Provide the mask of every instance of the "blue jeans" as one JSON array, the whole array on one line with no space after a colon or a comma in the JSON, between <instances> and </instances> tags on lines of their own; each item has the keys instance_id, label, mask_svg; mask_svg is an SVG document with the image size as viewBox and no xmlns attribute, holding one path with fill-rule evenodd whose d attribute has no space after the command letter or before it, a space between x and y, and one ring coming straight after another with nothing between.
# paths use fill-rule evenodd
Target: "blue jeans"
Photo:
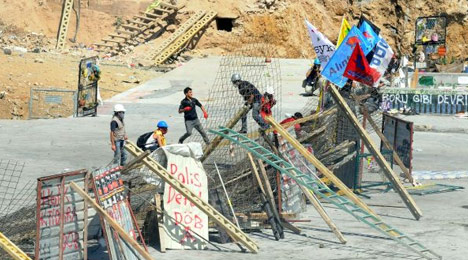
<instances>
[{"instance_id":1,"label":"blue jeans","mask_svg":"<svg viewBox=\"0 0 468 260\"><path fill-rule=\"evenodd\" d=\"M116 149L114 153L114 157L113 162L115 164L119 164L120 166L124 166L126 162L127 156L127 154L124 148L125 142L125 140L115 140L115 143Z\"/></svg>"},{"instance_id":2,"label":"blue jeans","mask_svg":"<svg viewBox=\"0 0 468 260\"><path fill-rule=\"evenodd\" d=\"M255 101L252 105L252 116L255 122L264 130L269 128L269 126L263 119L260 113L260 103L256 102ZM241 131L242 132L243 131L247 132L247 117L248 111L241 119L242 124Z\"/></svg>"}]
</instances>

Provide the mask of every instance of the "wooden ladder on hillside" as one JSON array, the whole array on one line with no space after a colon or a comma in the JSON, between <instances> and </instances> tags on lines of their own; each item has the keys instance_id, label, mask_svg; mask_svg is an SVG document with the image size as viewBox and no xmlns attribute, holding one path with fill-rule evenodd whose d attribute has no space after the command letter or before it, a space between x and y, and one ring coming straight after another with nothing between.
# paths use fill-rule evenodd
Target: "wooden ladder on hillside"
<instances>
[{"instance_id":1,"label":"wooden ladder on hillside","mask_svg":"<svg viewBox=\"0 0 468 260\"><path fill-rule=\"evenodd\" d=\"M201 36L206 28L212 20L216 17L217 13L213 11L208 12L200 11L193 16L188 20L172 35L157 48L153 53L153 59L155 65L160 65L167 61L171 57L178 54L187 48L193 48L196 43L195 43Z\"/></svg>"},{"instance_id":2,"label":"wooden ladder on hillside","mask_svg":"<svg viewBox=\"0 0 468 260\"><path fill-rule=\"evenodd\" d=\"M128 20L118 28L115 32L110 34L101 41L101 43L96 43L97 51L106 53L112 56L128 52L128 46L136 46L148 40L156 34L167 27L175 17L179 9L178 7L163 2L159 2L158 6L148 11L142 12L138 15L133 16L133 18Z\"/></svg>"}]
</instances>

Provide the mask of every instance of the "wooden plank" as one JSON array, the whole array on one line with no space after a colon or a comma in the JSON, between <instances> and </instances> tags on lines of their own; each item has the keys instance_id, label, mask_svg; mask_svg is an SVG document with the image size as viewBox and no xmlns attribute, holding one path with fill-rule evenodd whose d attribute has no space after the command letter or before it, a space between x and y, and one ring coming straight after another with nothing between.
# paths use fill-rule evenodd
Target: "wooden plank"
<instances>
[{"instance_id":1,"label":"wooden plank","mask_svg":"<svg viewBox=\"0 0 468 260\"><path fill-rule=\"evenodd\" d=\"M130 35L134 35L135 33L135 32L123 30L116 30L117 33L126 34Z\"/></svg>"},{"instance_id":2,"label":"wooden plank","mask_svg":"<svg viewBox=\"0 0 468 260\"><path fill-rule=\"evenodd\" d=\"M174 12L173 10L169 10L161 8L155 8L151 10L154 11L158 11L163 13L167 13L170 14Z\"/></svg>"},{"instance_id":3,"label":"wooden plank","mask_svg":"<svg viewBox=\"0 0 468 260\"><path fill-rule=\"evenodd\" d=\"M113 48L115 47L115 45L112 45L103 43L97 43L93 45L106 47Z\"/></svg>"},{"instance_id":4,"label":"wooden plank","mask_svg":"<svg viewBox=\"0 0 468 260\"><path fill-rule=\"evenodd\" d=\"M159 5L160 6L166 8L173 9L173 11L178 11L176 10L182 9L174 5L169 4L164 2L160 2Z\"/></svg>"},{"instance_id":5,"label":"wooden plank","mask_svg":"<svg viewBox=\"0 0 468 260\"><path fill-rule=\"evenodd\" d=\"M223 138L222 137L217 135L210 143L211 144L207 145L203 151L203 157L200 159L202 163L203 162L207 159L210 154L216 149L221 142ZM242 116L246 114L250 109L248 106L243 106L243 107L239 109L237 113L230 119L226 125L226 128L233 128L242 117Z\"/></svg>"},{"instance_id":6,"label":"wooden plank","mask_svg":"<svg viewBox=\"0 0 468 260\"><path fill-rule=\"evenodd\" d=\"M403 201L409 209L413 216L418 220L423 214L407 191L403 186L399 179L374 143L369 135L361 125L358 120L334 85L332 83L329 88L333 96L338 104L351 122L368 149L372 154L382 169L386 177L389 179L393 186L393 189L399 194Z\"/></svg>"},{"instance_id":7,"label":"wooden plank","mask_svg":"<svg viewBox=\"0 0 468 260\"><path fill-rule=\"evenodd\" d=\"M122 227L110 216L108 214L103 208L84 191L77 185L72 181L69 186L74 190L94 208L95 208L96 212L104 218L120 236L123 239L147 260L153 260L150 254L142 247L132 237L128 235Z\"/></svg>"},{"instance_id":8,"label":"wooden plank","mask_svg":"<svg viewBox=\"0 0 468 260\"><path fill-rule=\"evenodd\" d=\"M152 21L156 20L156 18L153 18L145 16L136 15L133 17L138 18L143 20Z\"/></svg>"},{"instance_id":9,"label":"wooden plank","mask_svg":"<svg viewBox=\"0 0 468 260\"><path fill-rule=\"evenodd\" d=\"M113 39L103 39L102 41L106 42L110 42L120 44L125 43L125 41L120 41Z\"/></svg>"},{"instance_id":10,"label":"wooden plank","mask_svg":"<svg viewBox=\"0 0 468 260\"><path fill-rule=\"evenodd\" d=\"M151 152L148 150L146 150L146 151L137 156L132 160L126 164L124 168L121 172L123 174L127 173L129 171L135 167L132 167L139 163L146 157L150 155Z\"/></svg>"},{"instance_id":11,"label":"wooden plank","mask_svg":"<svg viewBox=\"0 0 468 260\"><path fill-rule=\"evenodd\" d=\"M129 20L128 23L131 23L139 25L146 27L148 26L148 23L141 22L132 20Z\"/></svg>"},{"instance_id":12,"label":"wooden plank","mask_svg":"<svg viewBox=\"0 0 468 260\"><path fill-rule=\"evenodd\" d=\"M166 184L170 185L185 198L192 203L207 215L212 218L214 222L224 228L228 234L235 238L236 241L240 242L245 246L253 253L258 253L258 245L240 229L229 220L221 214L207 202L203 200L191 191L186 185L182 183L168 172L165 167L163 167L152 158L150 157L143 158L143 163L155 174L167 183ZM134 156L138 156L143 151L130 141L127 141L125 148L128 152Z\"/></svg>"},{"instance_id":13,"label":"wooden plank","mask_svg":"<svg viewBox=\"0 0 468 260\"><path fill-rule=\"evenodd\" d=\"M140 12L140 14L145 15L149 17L156 18L158 18L164 15L161 14L158 14L150 13Z\"/></svg>"},{"instance_id":14,"label":"wooden plank","mask_svg":"<svg viewBox=\"0 0 468 260\"><path fill-rule=\"evenodd\" d=\"M160 249L161 253L165 253L166 251L166 246L165 236L162 234L165 232L164 229L164 220L163 218L164 214L162 210L161 203L161 197L159 193L155 194L155 202L156 206L155 208L157 216L158 228L159 233Z\"/></svg>"},{"instance_id":15,"label":"wooden plank","mask_svg":"<svg viewBox=\"0 0 468 260\"><path fill-rule=\"evenodd\" d=\"M129 35L113 34L109 34L109 37L116 38L128 39L132 37Z\"/></svg>"},{"instance_id":16,"label":"wooden plank","mask_svg":"<svg viewBox=\"0 0 468 260\"><path fill-rule=\"evenodd\" d=\"M122 25L120 25L124 28L132 29L136 31L140 31L144 28L142 28L130 25L124 24Z\"/></svg>"},{"instance_id":17,"label":"wooden plank","mask_svg":"<svg viewBox=\"0 0 468 260\"><path fill-rule=\"evenodd\" d=\"M415 182L408 169L404 164L403 162L392 146L388 140L379 128L375 122L369 114L367 109L365 105L361 105L362 111L364 116L369 122L374 130L382 141L385 147L393 153L393 159L396 161L400 168L403 172L408 180L413 184L414 187L415 183Z\"/></svg>"},{"instance_id":18,"label":"wooden plank","mask_svg":"<svg viewBox=\"0 0 468 260\"><path fill-rule=\"evenodd\" d=\"M324 175L339 189L352 201L357 205L371 214L379 218L378 215L363 202L339 179L319 160L312 154L300 143L293 137L280 125L271 117L266 117L266 119L272 126L282 136L295 148L302 154L302 156L314 165L317 169L320 172Z\"/></svg>"},{"instance_id":19,"label":"wooden plank","mask_svg":"<svg viewBox=\"0 0 468 260\"><path fill-rule=\"evenodd\" d=\"M324 209L319 200L314 193L303 186L298 184L299 188L301 189L303 193L319 214L335 235L340 241L341 243L345 244L347 241L342 234L335 224ZM296 176L296 174L293 170L289 172L294 176Z\"/></svg>"}]
</instances>

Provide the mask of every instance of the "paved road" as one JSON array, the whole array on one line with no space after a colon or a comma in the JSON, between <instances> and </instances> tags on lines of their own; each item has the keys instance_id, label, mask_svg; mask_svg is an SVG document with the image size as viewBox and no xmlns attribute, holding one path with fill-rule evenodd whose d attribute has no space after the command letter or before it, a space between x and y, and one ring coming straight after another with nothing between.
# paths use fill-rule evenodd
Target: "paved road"
<instances>
[{"instance_id":1,"label":"paved road","mask_svg":"<svg viewBox=\"0 0 468 260\"><path fill-rule=\"evenodd\" d=\"M114 97L101 107L98 116L93 118L71 118L47 120L12 121L0 120L0 158L4 160L18 160L26 163L22 181L31 180L41 176L59 173L65 170L99 167L107 164L113 158L109 143L109 124L113 103L123 103L127 108L126 121L130 139L135 140L141 134L154 128L158 120L167 120L170 125L168 137L169 144L175 142L184 131L182 116L177 113L178 102L184 97L180 90L189 83L194 88L197 98L207 99L220 58L213 57L205 59L195 59L176 69L127 92ZM170 251L164 255L155 252L157 259L184 259L191 258L214 259L224 258L231 259L303 259L307 256L320 259L414 259L409 252L391 241L382 238L370 239L380 235L333 208L328 207L329 212L350 242L345 246L336 244L334 236L326 228L315 212L311 209L303 216L313 222L298 224L305 231L304 235L287 234L287 238L281 242L273 241L268 230L251 235L259 242L261 252L257 255L214 251ZM379 207L375 209L388 220L443 255L448 259L461 259L468 254L466 243L468 239L468 206L464 198L468 197L467 190L449 193L414 198L426 216L420 222L414 221L407 209ZM461 128L468 129L465 119L455 119L448 117L419 116L410 118L423 123L445 128L444 132L416 132L414 140L414 170L466 170L468 134L452 133L446 129ZM300 84L309 61L305 60L281 60L283 80L282 103L284 112L294 112L303 107L308 99L299 95L302 91ZM377 194L367 203L403 206L402 201L392 192L384 194ZM457 180L446 182L468 187L468 180ZM229 246L233 251L238 249L234 246ZM319 248L318 244L323 244L325 248Z\"/></svg>"}]
</instances>

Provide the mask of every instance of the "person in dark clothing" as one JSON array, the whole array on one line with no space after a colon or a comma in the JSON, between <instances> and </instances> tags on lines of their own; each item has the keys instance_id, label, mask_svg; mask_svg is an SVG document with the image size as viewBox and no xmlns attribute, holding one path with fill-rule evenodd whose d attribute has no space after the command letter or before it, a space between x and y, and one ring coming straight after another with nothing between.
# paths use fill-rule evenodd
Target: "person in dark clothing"
<instances>
[{"instance_id":1,"label":"person in dark clothing","mask_svg":"<svg viewBox=\"0 0 468 260\"><path fill-rule=\"evenodd\" d=\"M124 121L125 110L124 106L120 104L116 104L114 108L114 115L112 118L110 125L111 130L110 135L111 147L114 152L114 158L113 162L121 166L125 165L126 159L127 157L125 149L124 151L125 142L128 138L126 133Z\"/></svg>"},{"instance_id":2,"label":"person in dark clothing","mask_svg":"<svg viewBox=\"0 0 468 260\"><path fill-rule=\"evenodd\" d=\"M306 93L310 93L312 96L315 89L316 91L317 86L317 82L319 78L320 74L321 64L320 60L317 57L314 61L314 66L307 71L306 75L306 79L303 81L302 86L305 89ZM306 87L310 85L310 88Z\"/></svg>"},{"instance_id":3,"label":"person in dark clothing","mask_svg":"<svg viewBox=\"0 0 468 260\"><path fill-rule=\"evenodd\" d=\"M262 94L258 90L253 84L247 81L241 80L241 76L235 72L231 78L232 83L238 88L239 93L244 99L246 105L252 109L252 116L259 126L260 126L261 130L265 130L269 128L269 126L263 119L260 114ZM247 112L242 118L242 125L241 129L238 133L247 133L248 129L247 128Z\"/></svg>"},{"instance_id":4,"label":"person in dark clothing","mask_svg":"<svg viewBox=\"0 0 468 260\"><path fill-rule=\"evenodd\" d=\"M191 135L194 127L201 135L205 143L209 145L209 139L200 122L197 115L196 110L196 106L200 107L206 120L208 118L208 114L206 110L202 104L195 98L193 98L193 93L191 87L186 87L184 90L185 98L181 102L179 109L179 113L184 113L184 118L185 122L186 132L183 136L180 137L179 142L181 144Z\"/></svg>"}]
</instances>

